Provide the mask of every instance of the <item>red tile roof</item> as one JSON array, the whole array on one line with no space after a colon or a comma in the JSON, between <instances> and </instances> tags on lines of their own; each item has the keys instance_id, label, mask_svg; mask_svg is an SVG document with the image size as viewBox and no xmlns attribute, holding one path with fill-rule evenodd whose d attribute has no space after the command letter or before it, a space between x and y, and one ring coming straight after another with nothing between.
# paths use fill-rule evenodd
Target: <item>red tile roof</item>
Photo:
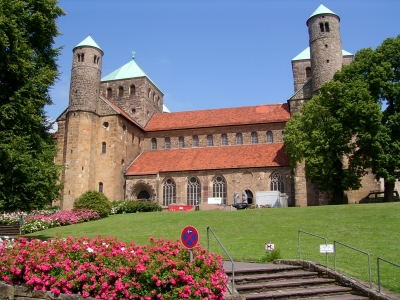
<instances>
[{"instance_id":1,"label":"red tile roof","mask_svg":"<svg viewBox=\"0 0 400 300\"><path fill-rule=\"evenodd\" d=\"M132 164L127 170L126 175L135 175L156 174L160 172L186 171L205 170L267 167L272 167L289 166L289 160L285 153L285 147L283 143L273 143L271 144L260 144L233 146L210 147L200 148L191 148L147 151L141 154Z\"/></svg>"},{"instance_id":2,"label":"red tile roof","mask_svg":"<svg viewBox=\"0 0 400 300\"><path fill-rule=\"evenodd\" d=\"M223 126L253 124L268 123L285 122L290 119L290 114L288 104L281 104L227 108L207 110L202 110L182 112L155 114L145 128L146 131L169 130L177 129L198 128Z\"/></svg>"}]
</instances>

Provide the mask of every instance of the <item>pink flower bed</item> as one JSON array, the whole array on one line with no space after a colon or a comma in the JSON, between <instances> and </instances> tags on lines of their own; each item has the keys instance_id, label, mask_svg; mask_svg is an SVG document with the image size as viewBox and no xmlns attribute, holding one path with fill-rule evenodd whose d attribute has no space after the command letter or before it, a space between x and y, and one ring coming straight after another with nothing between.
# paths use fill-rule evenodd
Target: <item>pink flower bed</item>
<instances>
[{"instance_id":1,"label":"pink flower bed","mask_svg":"<svg viewBox=\"0 0 400 300\"><path fill-rule=\"evenodd\" d=\"M191 264L189 260L189 252L178 242L150 239L150 245L140 246L133 243L126 244L114 238L103 238L99 236L91 240L87 238L75 239L71 237L64 239L52 239L47 242L35 239L31 240L20 238L11 243L3 242L0 249L0 269L1 279L10 284L26 284L36 290L44 290L51 291L57 295L61 293L70 294L81 294L84 298L91 297L101 299L224 299L227 279L220 256L207 252L200 246L194 248L194 258Z\"/></svg>"}]
</instances>

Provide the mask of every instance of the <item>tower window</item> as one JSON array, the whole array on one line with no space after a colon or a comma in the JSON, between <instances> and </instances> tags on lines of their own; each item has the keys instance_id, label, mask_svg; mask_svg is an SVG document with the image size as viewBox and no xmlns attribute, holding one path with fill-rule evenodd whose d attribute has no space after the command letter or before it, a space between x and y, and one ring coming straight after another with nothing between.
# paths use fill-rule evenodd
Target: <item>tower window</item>
<instances>
[{"instance_id":1,"label":"tower window","mask_svg":"<svg viewBox=\"0 0 400 300\"><path fill-rule=\"evenodd\" d=\"M329 24L327 21L325 24L325 31L328 32L330 31Z\"/></svg>"},{"instance_id":2,"label":"tower window","mask_svg":"<svg viewBox=\"0 0 400 300\"><path fill-rule=\"evenodd\" d=\"M100 193L103 193L103 184L104 183L100 182L99 183L98 189Z\"/></svg>"},{"instance_id":3,"label":"tower window","mask_svg":"<svg viewBox=\"0 0 400 300\"><path fill-rule=\"evenodd\" d=\"M118 91L118 95L119 97L123 97L124 91L123 86L119 86Z\"/></svg>"},{"instance_id":4,"label":"tower window","mask_svg":"<svg viewBox=\"0 0 400 300\"><path fill-rule=\"evenodd\" d=\"M135 85L132 84L130 87L130 95L134 95L135 93Z\"/></svg>"},{"instance_id":5,"label":"tower window","mask_svg":"<svg viewBox=\"0 0 400 300\"><path fill-rule=\"evenodd\" d=\"M81 54L77 54L78 62L84 62L84 53L79 53Z\"/></svg>"},{"instance_id":6,"label":"tower window","mask_svg":"<svg viewBox=\"0 0 400 300\"><path fill-rule=\"evenodd\" d=\"M94 64L98 64L99 62L99 57L95 55L94 56Z\"/></svg>"},{"instance_id":7,"label":"tower window","mask_svg":"<svg viewBox=\"0 0 400 300\"><path fill-rule=\"evenodd\" d=\"M323 32L324 32L324 24L322 23L318 24L320 25L320 31Z\"/></svg>"},{"instance_id":8,"label":"tower window","mask_svg":"<svg viewBox=\"0 0 400 300\"><path fill-rule=\"evenodd\" d=\"M166 139L165 137L165 149L170 149L171 148L171 144L170 139L168 136Z\"/></svg>"},{"instance_id":9,"label":"tower window","mask_svg":"<svg viewBox=\"0 0 400 300\"><path fill-rule=\"evenodd\" d=\"M179 138L179 148L184 148L184 137L182 136L180 137Z\"/></svg>"},{"instance_id":10,"label":"tower window","mask_svg":"<svg viewBox=\"0 0 400 300\"><path fill-rule=\"evenodd\" d=\"M102 152L100 153L105 154L106 152L106 142L102 142Z\"/></svg>"},{"instance_id":11,"label":"tower window","mask_svg":"<svg viewBox=\"0 0 400 300\"><path fill-rule=\"evenodd\" d=\"M151 98L151 89L149 87L148 92L148 98Z\"/></svg>"},{"instance_id":12,"label":"tower window","mask_svg":"<svg viewBox=\"0 0 400 300\"><path fill-rule=\"evenodd\" d=\"M104 122L103 125L104 128L108 128L109 127L109 123L108 122Z\"/></svg>"},{"instance_id":13,"label":"tower window","mask_svg":"<svg viewBox=\"0 0 400 300\"><path fill-rule=\"evenodd\" d=\"M112 88L108 87L110 88L107 88L106 96L109 100L112 96Z\"/></svg>"},{"instance_id":14,"label":"tower window","mask_svg":"<svg viewBox=\"0 0 400 300\"><path fill-rule=\"evenodd\" d=\"M199 140L197 135L196 135L194 136L193 137L193 147L198 147L199 145Z\"/></svg>"},{"instance_id":15,"label":"tower window","mask_svg":"<svg viewBox=\"0 0 400 300\"><path fill-rule=\"evenodd\" d=\"M207 138L207 146L213 146L213 136L212 135L208 135Z\"/></svg>"},{"instance_id":16,"label":"tower window","mask_svg":"<svg viewBox=\"0 0 400 300\"><path fill-rule=\"evenodd\" d=\"M307 67L306 70L306 78L310 78L311 76L311 67Z\"/></svg>"}]
</instances>

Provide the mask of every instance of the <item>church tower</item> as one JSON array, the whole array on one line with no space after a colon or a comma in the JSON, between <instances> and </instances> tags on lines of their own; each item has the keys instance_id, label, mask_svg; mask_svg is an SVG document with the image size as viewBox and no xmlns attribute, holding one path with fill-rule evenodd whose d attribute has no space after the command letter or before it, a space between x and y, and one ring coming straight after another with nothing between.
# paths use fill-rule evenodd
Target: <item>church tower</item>
<instances>
[{"instance_id":1,"label":"church tower","mask_svg":"<svg viewBox=\"0 0 400 300\"><path fill-rule=\"evenodd\" d=\"M306 23L308 27L311 64L312 88L313 94L317 93L321 86L323 84L331 80L336 72L341 69L343 62L342 47L339 24L340 20L339 16L334 13L322 4L320 4L316 11L310 16Z\"/></svg>"}]
</instances>

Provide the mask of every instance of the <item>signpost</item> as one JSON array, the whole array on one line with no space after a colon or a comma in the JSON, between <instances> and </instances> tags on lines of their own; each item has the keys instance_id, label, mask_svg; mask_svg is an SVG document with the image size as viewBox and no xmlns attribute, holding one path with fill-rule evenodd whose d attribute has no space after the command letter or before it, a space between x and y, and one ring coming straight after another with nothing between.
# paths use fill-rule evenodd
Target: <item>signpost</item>
<instances>
[{"instance_id":1,"label":"signpost","mask_svg":"<svg viewBox=\"0 0 400 300\"><path fill-rule=\"evenodd\" d=\"M193 258L193 251L192 249L196 246L198 242L199 236L198 232L196 228L192 226L186 226L182 231L181 235L181 239L182 243L190 252L190 262L192 262Z\"/></svg>"}]
</instances>

